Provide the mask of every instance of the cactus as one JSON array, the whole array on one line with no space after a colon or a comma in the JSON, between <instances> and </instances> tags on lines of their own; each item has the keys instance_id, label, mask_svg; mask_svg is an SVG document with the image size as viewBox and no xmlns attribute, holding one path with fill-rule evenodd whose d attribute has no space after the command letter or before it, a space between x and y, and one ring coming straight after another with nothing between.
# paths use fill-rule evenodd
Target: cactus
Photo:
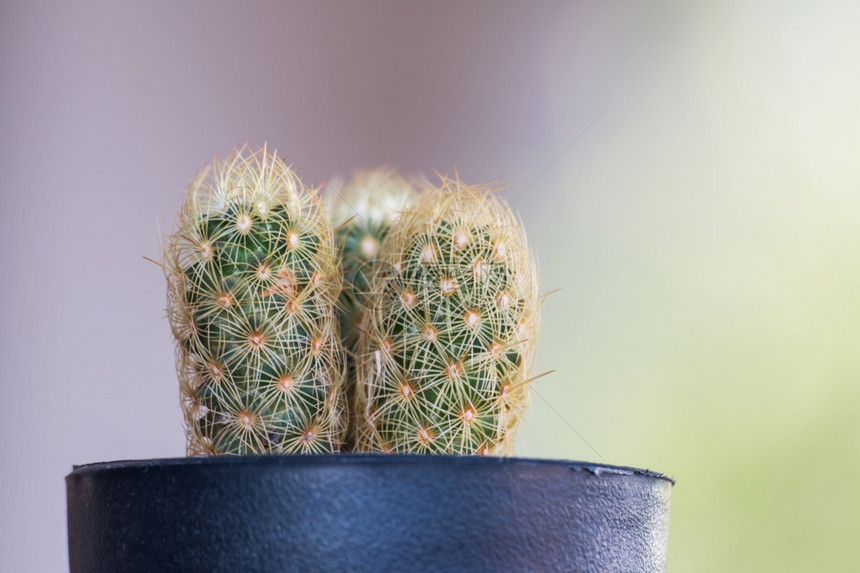
<instances>
[{"instance_id":1,"label":"cactus","mask_svg":"<svg viewBox=\"0 0 860 573\"><path fill-rule=\"evenodd\" d=\"M391 225L397 221L401 212L413 203L417 190L412 182L389 170L378 169L371 171L361 171L354 174L351 180L337 192L328 194L329 217L333 225L339 225L335 233L336 242L340 250L344 277L344 283L340 298L341 333L347 349L354 353L357 348L359 333L362 328L362 318L369 279L372 274L379 247Z\"/></svg>"},{"instance_id":2,"label":"cactus","mask_svg":"<svg viewBox=\"0 0 860 573\"><path fill-rule=\"evenodd\" d=\"M370 279L374 273L379 246L390 228L397 220L401 212L413 202L416 195L416 185L391 170L379 169L371 171L360 171L354 174L350 181L338 191L328 194L328 204L331 223L336 226L335 238L340 251L344 280L343 288L339 300L339 310L342 338L347 351L347 365L348 371L346 391L350 412L349 448L353 446L356 416L355 387L355 360L360 332L365 329L364 320L366 297Z\"/></svg>"},{"instance_id":3,"label":"cactus","mask_svg":"<svg viewBox=\"0 0 860 573\"><path fill-rule=\"evenodd\" d=\"M539 322L536 263L526 243L525 235L507 204L486 187L462 185L459 181L443 179L440 188L425 190L414 208L404 213L385 238L380 248L379 265L371 284L365 331L360 337L356 392L358 418L357 451L510 455L514 434L528 401L528 379Z\"/></svg>"},{"instance_id":4,"label":"cactus","mask_svg":"<svg viewBox=\"0 0 860 573\"><path fill-rule=\"evenodd\" d=\"M175 233L166 239L164 258L168 287L168 316L177 346L177 366L186 425L188 455L274 453L307 453L339 451L345 433L344 361L334 309L341 284L340 269L332 233L318 199L279 158L262 149L253 153L246 146L199 172L190 185Z\"/></svg>"}]
</instances>

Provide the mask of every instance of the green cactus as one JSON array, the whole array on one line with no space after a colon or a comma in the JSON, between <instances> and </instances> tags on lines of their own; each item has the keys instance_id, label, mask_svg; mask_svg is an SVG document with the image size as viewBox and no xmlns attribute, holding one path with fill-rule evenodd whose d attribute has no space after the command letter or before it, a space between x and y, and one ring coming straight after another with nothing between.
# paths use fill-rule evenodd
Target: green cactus
<instances>
[{"instance_id":1,"label":"green cactus","mask_svg":"<svg viewBox=\"0 0 860 573\"><path fill-rule=\"evenodd\" d=\"M327 195L331 223L336 226L335 239L340 250L344 279L344 284L339 300L340 327L347 354L348 373L346 391L351 414L351 422L348 442L350 447L354 446L355 398L355 360L360 332L364 330L365 300L371 278L375 269L379 246L390 228L397 220L401 212L414 201L416 194L416 185L391 170L378 169L370 171L358 171L347 184Z\"/></svg>"},{"instance_id":2,"label":"green cactus","mask_svg":"<svg viewBox=\"0 0 860 573\"><path fill-rule=\"evenodd\" d=\"M357 375L357 451L506 455L511 453L514 432L528 403L528 375L532 364L539 319L536 264L522 229L509 207L488 188L464 186L458 181L444 180L440 188L425 190L414 208L404 213L383 241L368 300L365 332L360 335Z\"/></svg>"},{"instance_id":3,"label":"green cactus","mask_svg":"<svg viewBox=\"0 0 860 573\"><path fill-rule=\"evenodd\" d=\"M350 181L336 192L327 195L331 223L336 226L335 239L340 250L344 277L344 283L340 298L341 333L347 349L353 353L357 348L359 332L362 328L362 318L369 279L372 274L379 247L391 225L397 221L401 212L412 204L416 195L416 188L414 184L391 170L378 169L371 171L360 171L354 174Z\"/></svg>"},{"instance_id":4,"label":"green cactus","mask_svg":"<svg viewBox=\"0 0 860 573\"><path fill-rule=\"evenodd\" d=\"M253 152L245 147L198 173L190 185L175 233L167 238L164 255L168 289L168 315L177 346L177 366L186 425L188 455L331 452L340 450L345 433L344 360L334 308L341 285L340 269L332 233L316 194L307 188L281 160L264 149Z\"/></svg>"}]
</instances>

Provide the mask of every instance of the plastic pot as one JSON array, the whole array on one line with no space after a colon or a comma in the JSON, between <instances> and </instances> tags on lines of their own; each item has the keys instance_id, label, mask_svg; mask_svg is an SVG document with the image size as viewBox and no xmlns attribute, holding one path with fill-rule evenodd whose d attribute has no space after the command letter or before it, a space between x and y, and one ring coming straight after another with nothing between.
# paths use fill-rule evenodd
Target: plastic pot
<instances>
[{"instance_id":1,"label":"plastic pot","mask_svg":"<svg viewBox=\"0 0 860 573\"><path fill-rule=\"evenodd\" d=\"M650 471L577 462L526 459L442 456L337 454L317 456L218 457L111 462L77 466L67 478L69 554L71 572L136 571L663 571L667 543L671 478Z\"/></svg>"}]
</instances>

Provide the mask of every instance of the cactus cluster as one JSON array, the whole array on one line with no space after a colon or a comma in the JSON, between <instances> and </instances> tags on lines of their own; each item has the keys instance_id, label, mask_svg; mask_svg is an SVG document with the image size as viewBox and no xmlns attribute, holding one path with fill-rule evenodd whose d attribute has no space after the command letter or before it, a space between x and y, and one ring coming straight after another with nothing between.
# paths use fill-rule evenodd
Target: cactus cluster
<instances>
[{"instance_id":1,"label":"cactus cluster","mask_svg":"<svg viewBox=\"0 0 860 573\"><path fill-rule=\"evenodd\" d=\"M280 159L263 149L254 153L241 149L199 173L192 182L174 234L168 238L165 250L165 265L168 283L168 315L177 345L177 363L187 430L188 454L302 453L339 451L345 432L344 362L335 307L341 284L340 267L331 231L320 202Z\"/></svg>"},{"instance_id":2,"label":"cactus cluster","mask_svg":"<svg viewBox=\"0 0 860 573\"><path fill-rule=\"evenodd\" d=\"M315 194L275 154L243 148L200 172L191 183L175 232L165 240L164 264L168 285L168 315L177 347L177 366L186 425L188 454L317 453L337 451L506 455L511 452L514 432L527 406L529 376L538 328L539 304L535 261L521 226L507 205L492 189L443 178L439 186L420 185L385 169L360 173L328 198L328 214Z\"/></svg>"}]
</instances>

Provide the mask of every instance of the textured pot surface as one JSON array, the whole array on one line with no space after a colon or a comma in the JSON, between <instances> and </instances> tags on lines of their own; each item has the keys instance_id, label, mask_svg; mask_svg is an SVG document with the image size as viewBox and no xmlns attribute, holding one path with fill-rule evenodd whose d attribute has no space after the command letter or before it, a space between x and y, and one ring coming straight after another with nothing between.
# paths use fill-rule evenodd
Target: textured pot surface
<instances>
[{"instance_id":1,"label":"textured pot surface","mask_svg":"<svg viewBox=\"0 0 860 573\"><path fill-rule=\"evenodd\" d=\"M668 530L670 478L650 471L575 462L506 458L344 454L313 456L218 457L114 462L78 466L67 477L69 551L71 572L130 571L663 571Z\"/></svg>"}]
</instances>

